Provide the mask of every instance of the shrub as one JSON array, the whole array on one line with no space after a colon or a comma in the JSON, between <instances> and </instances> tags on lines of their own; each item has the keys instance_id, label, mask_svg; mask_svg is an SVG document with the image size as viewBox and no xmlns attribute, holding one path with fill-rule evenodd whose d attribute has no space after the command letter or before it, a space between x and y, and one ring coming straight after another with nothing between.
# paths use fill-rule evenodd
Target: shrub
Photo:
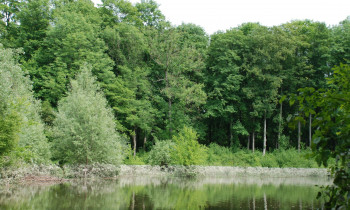
<instances>
[{"instance_id":1,"label":"shrub","mask_svg":"<svg viewBox=\"0 0 350 210\"><path fill-rule=\"evenodd\" d=\"M171 162L171 151L175 145L171 140L166 140L162 141L157 141L150 152L148 158L148 163L152 165L158 165L162 166L165 165L169 165Z\"/></svg>"},{"instance_id":2,"label":"shrub","mask_svg":"<svg viewBox=\"0 0 350 210\"><path fill-rule=\"evenodd\" d=\"M172 140L174 141L175 145L173 146L174 150L171 150L171 158L173 163L175 164L188 166L191 165L199 165L205 163L207 156L207 148L204 146L198 143L197 139L198 137L196 132L191 128L184 126L184 128L180 131L178 135L174 136Z\"/></svg>"},{"instance_id":3,"label":"shrub","mask_svg":"<svg viewBox=\"0 0 350 210\"><path fill-rule=\"evenodd\" d=\"M308 153L307 151L303 150L299 153L297 150L293 148L294 149L282 150L276 150L272 153L274 156L279 167L290 167L305 168L309 168L311 167L316 168L318 167L316 162L315 159L307 157Z\"/></svg>"},{"instance_id":4,"label":"shrub","mask_svg":"<svg viewBox=\"0 0 350 210\"><path fill-rule=\"evenodd\" d=\"M208 151L207 165L209 165L228 166L233 165L233 155L234 155L230 149L226 147L221 146L215 143L211 143L209 146Z\"/></svg>"},{"instance_id":5,"label":"shrub","mask_svg":"<svg viewBox=\"0 0 350 210\"><path fill-rule=\"evenodd\" d=\"M125 164L130 165L145 165L146 161L145 153L144 152L140 152L135 155L137 156L134 156L134 152L130 144L129 144L125 147L127 147L125 150L127 155L125 160L124 161Z\"/></svg>"},{"instance_id":6,"label":"shrub","mask_svg":"<svg viewBox=\"0 0 350 210\"><path fill-rule=\"evenodd\" d=\"M275 167L279 167L278 162L277 164L276 157L272 154L269 153L267 154L266 155L261 157L260 162L262 167L267 167L271 168Z\"/></svg>"}]
</instances>

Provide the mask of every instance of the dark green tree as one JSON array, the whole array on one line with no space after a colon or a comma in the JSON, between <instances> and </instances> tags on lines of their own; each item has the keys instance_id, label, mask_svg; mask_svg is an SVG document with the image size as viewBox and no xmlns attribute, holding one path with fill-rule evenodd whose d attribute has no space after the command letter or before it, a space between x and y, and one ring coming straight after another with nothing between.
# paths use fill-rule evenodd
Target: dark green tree
<instances>
[{"instance_id":1,"label":"dark green tree","mask_svg":"<svg viewBox=\"0 0 350 210\"><path fill-rule=\"evenodd\" d=\"M326 208L349 208L350 178L350 154L349 150L350 146L350 99L350 69L349 65L340 65L339 67L335 67L332 76L327 79L327 87L324 89L304 88L300 90L298 96L301 101L300 111L307 115L311 112L316 112L313 125L316 129L315 133L312 140L312 149L318 163L327 166L328 159L332 157L336 159L336 163L330 167L334 179L333 184L324 188L320 195L326 196Z\"/></svg>"}]
</instances>

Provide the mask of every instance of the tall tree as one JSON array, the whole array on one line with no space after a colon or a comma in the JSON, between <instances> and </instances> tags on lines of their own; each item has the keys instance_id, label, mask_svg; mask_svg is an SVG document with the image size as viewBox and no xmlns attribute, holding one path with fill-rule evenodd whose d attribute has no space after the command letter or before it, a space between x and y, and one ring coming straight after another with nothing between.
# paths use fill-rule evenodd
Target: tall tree
<instances>
[{"instance_id":1,"label":"tall tree","mask_svg":"<svg viewBox=\"0 0 350 210\"><path fill-rule=\"evenodd\" d=\"M81 65L88 61L93 67L93 72L97 77L109 100L113 94L115 77L112 71L113 62L105 53L106 47L104 41L99 36L101 20L96 9L91 1L80 0L67 3L61 2L56 2L55 9L53 13L54 21L48 30L46 38L44 39L42 47L35 53L31 60L27 62L25 66L28 70L34 82L34 89L38 97L49 102L55 106L57 102L66 92L69 81L79 70Z\"/></svg>"},{"instance_id":2,"label":"tall tree","mask_svg":"<svg viewBox=\"0 0 350 210\"><path fill-rule=\"evenodd\" d=\"M89 164L94 162L120 164L123 157L122 140L115 128L115 122L112 111L108 106L107 101L96 82L96 79L92 76L91 71L88 67L83 67L82 71L77 75L76 80L71 80L71 89L66 97L59 101L58 112L53 126L54 146L54 158L64 163L74 163Z\"/></svg>"},{"instance_id":3,"label":"tall tree","mask_svg":"<svg viewBox=\"0 0 350 210\"><path fill-rule=\"evenodd\" d=\"M333 38L332 45L332 60L331 65L339 65L340 63L349 64L350 60L350 15L349 17L340 23L339 25L332 28L332 40Z\"/></svg>"},{"instance_id":4,"label":"tall tree","mask_svg":"<svg viewBox=\"0 0 350 210\"><path fill-rule=\"evenodd\" d=\"M49 0L25 0L22 4L17 16L20 23L19 28L18 47L23 47L25 53L24 56L26 60L30 59L37 49L38 50L42 45L45 37L46 37L46 33L49 26L50 18L50 5Z\"/></svg>"},{"instance_id":5,"label":"tall tree","mask_svg":"<svg viewBox=\"0 0 350 210\"><path fill-rule=\"evenodd\" d=\"M17 15L20 10L21 5L21 1L17 0L1 0L0 3L0 40L2 44L6 47L15 47L18 34L18 22Z\"/></svg>"},{"instance_id":6,"label":"tall tree","mask_svg":"<svg viewBox=\"0 0 350 210\"><path fill-rule=\"evenodd\" d=\"M208 95L208 101L206 105L206 115L209 119L210 127L208 139L215 139L222 144L234 146L233 137L237 133L233 130L235 124L241 120L239 114L243 109L244 103L242 103L240 91L243 77L240 73L240 67L243 61L242 49L244 48L246 43L244 34L239 29L234 29L221 33L214 34L211 38L211 43L208 52L207 66L206 79L206 83ZM218 132L221 128L222 132ZM241 132L244 132L244 128Z\"/></svg>"},{"instance_id":7,"label":"tall tree","mask_svg":"<svg viewBox=\"0 0 350 210\"><path fill-rule=\"evenodd\" d=\"M245 76L245 84L242 90L246 98L251 101L252 107L250 114L251 118L256 120L262 117L264 126L263 139L263 153L264 155L267 147L267 119L273 115L277 104L278 95L278 91L281 86L283 72L288 70L284 64L293 53L293 48L290 48L291 41L286 33L285 33L277 27L269 28L261 26L253 26L247 34L249 50L244 55L244 62L242 66L242 71ZM246 30L243 25L242 30Z\"/></svg>"},{"instance_id":8,"label":"tall tree","mask_svg":"<svg viewBox=\"0 0 350 210\"><path fill-rule=\"evenodd\" d=\"M38 162L45 162L49 160L50 156L49 144L45 135L44 134L44 126L39 116L40 110L40 102L33 98L32 84L28 77L25 76L16 59L18 58L18 51L8 49L4 49L0 45L0 105L1 115L4 117L1 121L1 140L6 140L8 145L12 147L20 147L30 154L31 161ZM4 131L8 131L4 137ZM18 139L18 145L15 140Z\"/></svg>"},{"instance_id":9,"label":"tall tree","mask_svg":"<svg viewBox=\"0 0 350 210\"><path fill-rule=\"evenodd\" d=\"M160 101L164 106L164 102L166 102L167 106L164 110L166 114L166 118L165 118L167 134L164 135L169 138L172 134L173 130L180 129L185 123L192 123L188 116L189 111L196 109L206 101L206 95L203 89L203 85L194 81L187 75L191 72L200 71L203 67L203 61L200 53L193 45L193 43L186 42L182 42L183 46L180 46L181 37L183 34L179 32L174 28L171 27L156 31L154 30L148 31L152 34L148 34L149 40L150 55L158 70L155 74L154 80L158 83L157 88L165 101Z\"/></svg>"},{"instance_id":10,"label":"tall tree","mask_svg":"<svg viewBox=\"0 0 350 210\"><path fill-rule=\"evenodd\" d=\"M103 35L105 41L108 47L108 54L115 62L117 64L114 69L115 73L117 75L117 82L120 88L116 89L116 103L113 107L118 120L118 128L132 137L134 148L134 154L136 153L138 129L145 139L150 133L154 124L154 115L156 111L153 107L151 100L152 94L151 89L151 85L149 81L149 69L144 61L144 58L146 54L146 44L144 36L136 27L127 23L119 23L112 28L108 27L104 30Z\"/></svg>"},{"instance_id":11,"label":"tall tree","mask_svg":"<svg viewBox=\"0 0 350 210\"><path fill-rule=\"evenodd\" d=\"M140 17L139 17L143 22L144 26L146 26L158 28L162 24L160 23L165 21L165 17L159 9L159 6L155 1L151 0L142 0L141 3L137 3L136 6L136 7L140 14Z\"/></svg>"},{"instance_id":12,"label":"tall tree","mask_svg":"<svg viewBox=\"0 0 350 210\"><path fill-rule=\"evenodd\" d=\"M350 168L350 156L349 152L350 144L350 127L348 126L350 122L350 69L349 65L340 65L339 67L335 67L332 76L327 79L327 88L315 89L311 87L301 89L299 96L302 102L299 110L307 115L311 111L315 112L314 125L316 129L312 142L312 149L318 163L327 166L328 160L331 156L336 159L336 163L331 166L331 172L334 177L333 184L323 189L322 193L326 198L326 208L349 208Z\"/></svg>"}]
</instances>

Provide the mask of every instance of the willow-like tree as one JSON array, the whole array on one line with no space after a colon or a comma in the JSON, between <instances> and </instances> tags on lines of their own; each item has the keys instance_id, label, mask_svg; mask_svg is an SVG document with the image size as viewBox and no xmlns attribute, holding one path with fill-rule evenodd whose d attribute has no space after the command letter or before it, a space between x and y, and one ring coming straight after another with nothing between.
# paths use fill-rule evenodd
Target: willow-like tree
<instances>
[{"instance_id":1,"label":"willow-like tree","mask_svg":"<svg viewBox=\"0 0 350 210\"><path fill-rule=\"evenodd\" d=\"M71 81L71 88L66 97L59 101L58 108L58 113L54 122L53 128L54 158L58 160L62 163L82 163L88 164L94 162L119 164L123 158L122 145L122 140L115 128L115 120L113 116L112 110L108 107L107 102L89 68L84 67L75 79Z\"/></svg>"},{"instance_id":2,"label":"willow-like tree","mask_svg":"<svg viewBox=\"0 0 350 210\"><path fill-rule=\"evenodd\" d=\"M0 114L2 119L0 121L0 148L1 152L8 152L17 147L29 155L29 161L38 162L45 162L49 160L50 156L49 144L44 133L44 126L39 116L40 108L40 102L34 99L33 94L31 81L24 74L16 60L15 57L18 57L18 53L14 50L8 49L3 49L0 44Z\"/></svg>"}]
</instances>

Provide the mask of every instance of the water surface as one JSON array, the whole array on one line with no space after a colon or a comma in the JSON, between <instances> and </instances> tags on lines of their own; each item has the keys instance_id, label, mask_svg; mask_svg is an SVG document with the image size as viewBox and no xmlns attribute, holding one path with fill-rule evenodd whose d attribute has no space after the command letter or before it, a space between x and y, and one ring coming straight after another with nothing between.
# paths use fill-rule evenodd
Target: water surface
<instances>
[{"instance_id":1,"label":"water surface","mask_svg":"<svg viewBox=\"0 0 350 210\"><path fill-rule=\"evenodd\" d=\"M43 209L313 209L322 208L322 201L315 199L319 189L314 185L321 185L330 183L327 180L318 178L265 178L259 177L239 178L235 177L231 178L203 178L199 179L146 177L122 177L115 180L73 180L65 183L50 185L36 183L32 184L3 187L0 192L0 209L34 209L38 210Z\"/></svg>"}]
</instances>

